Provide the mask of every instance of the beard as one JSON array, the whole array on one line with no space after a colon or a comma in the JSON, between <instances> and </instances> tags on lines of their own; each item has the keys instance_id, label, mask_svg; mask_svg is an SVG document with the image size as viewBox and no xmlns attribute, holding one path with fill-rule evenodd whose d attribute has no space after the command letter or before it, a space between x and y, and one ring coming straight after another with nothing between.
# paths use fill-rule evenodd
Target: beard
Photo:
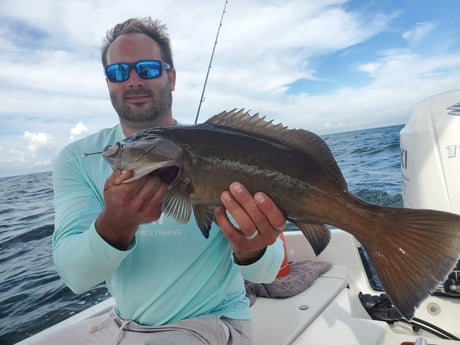
<instances>
[{"instance_id":1,"label":"beard","mask_svg":"<svg viewBox=\"0 0 460 345\"><path fill-rule=\"evenodd\" d=\"M111 92L110 97L113 106L120 118L120 121L124 123L134 130L139 130L160 125L162 120L171 114L172 100L172 93L169 81L160 89L155 92L153 90L144 87L133 90L129 90L123 93L120 98ZM151 97L147 102L147 104L142 104L142 106L135 106L125 103L125 98L131 95L147 95Z\"/></svg>"}]
</instances>

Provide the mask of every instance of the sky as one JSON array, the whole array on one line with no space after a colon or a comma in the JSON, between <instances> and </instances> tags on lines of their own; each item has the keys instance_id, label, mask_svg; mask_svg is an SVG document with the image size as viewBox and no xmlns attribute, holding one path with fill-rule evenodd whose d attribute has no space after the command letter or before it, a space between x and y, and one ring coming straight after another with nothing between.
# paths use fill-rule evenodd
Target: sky
<instances>
[{"instance_id":1,"label":"sky","mask_svg":"<svg viewBox=\"0 0 460 345\"><path fill-rule=\"evenodd\" d=\"M106 31L127 18L151 16L166 23L171 38L177 78L173 99L173 116L184 125L194 123L219 24L225 3L226 8L199 117L199 123L224 110L243 108L293 128L303 128L321 134L406 123L416 103L435 94L460 88L460 36L458 32L458 17L460 2L456 0L367 0L194 0L128 0L0 0L0 177L49 171L58 152L68 143L118 123L118 116L112 108L100 59L101 44Z\"/></svg>"}]
</instances>

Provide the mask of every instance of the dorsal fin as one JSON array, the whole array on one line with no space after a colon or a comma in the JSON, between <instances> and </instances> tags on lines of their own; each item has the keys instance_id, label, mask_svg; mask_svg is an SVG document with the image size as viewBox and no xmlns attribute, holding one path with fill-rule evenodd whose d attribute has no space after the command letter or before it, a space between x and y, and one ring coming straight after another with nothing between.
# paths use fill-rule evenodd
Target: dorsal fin
<instances>
[{"instance_id":1,"label":"dorsal fin","mask_svg":"<svg viewBox=\"0 0 460 345\"><path fill-rule=\"evenodd\" d=\"M340 170L329 148L322 138L311 132L303 129L289 129L281 124L273 124L273 121L267 121L257 113L253 115L243 109L237 110L236 108L230 111L224 111L208 119L205 124L221 127L235 129L246 134L260 136L272 139L297 149L303 152L310 157L314 157L323 163L335 174L340 177L342 186L346 186L346 183Z\"/></svg>"},{"instance_id":2,"label":"dorsal fin","mask_svg":"<svg viewBox=\"0 0 460 345\"><path fill-rule=\"evenodd\" d=\"M236 108L230 111L224 111L212 117L205 122L207 124L235 129L251 134L255 134L280 140L281 142L281 134L286 131L291 131L281 124L274 125L271 120L270 122L265 121L265 117L260 117L258 113L251 115L243 109L237 110Z\"/></svg>"}]
</instances>

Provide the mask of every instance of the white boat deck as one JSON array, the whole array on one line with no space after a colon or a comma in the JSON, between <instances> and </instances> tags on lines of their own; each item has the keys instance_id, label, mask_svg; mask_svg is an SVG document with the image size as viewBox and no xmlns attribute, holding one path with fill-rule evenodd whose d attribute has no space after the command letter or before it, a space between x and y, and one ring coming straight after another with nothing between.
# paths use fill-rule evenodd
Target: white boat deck
<instances>
[{"instance_id":1,"label":"white boat deck","mask_svg":"<svg viewBox=\"0 0 460 345\"><path fill-rule=\"evenodd\" d=\"M327 272L317 279L313 285L299 295L285 299L256 298L256 303L252 306L254 330L254 345L271 344L283 345L292 344L323 344L376 345L381 344L390 328L383 322L377 322L370 320L362 307L353 301L358 285L366 285L367 291L367 278L363 274L362 264L357 250L350 251L351 247L357 249L357 244L351 236L341 231L334 231L332 244L335 248L328 247L318 260L333 262L333 267ZM289 252L289 257L295 261L308 260L316 260L309 246L300 233L287 233L285 235ZM350 285L350 280L356 284Z\"/></svg>"},{"instance_id":2,"label":"white boat deck","mask_svg":"<svg viewBox=\"0 0 460 345\"><path fill-rule=\"evenodd\" d=\"M319 277L312 286L300 294L290 298L284 299L264 298L258 297L255 303L251 308L254 316L253 320L254 334L254 345L279 344L290 344L316 320L328 307L333 300L346 289L346 282L342 279ZM276 330L276 332L270 332L266 330Z\"/></svg>"}]
</instances>

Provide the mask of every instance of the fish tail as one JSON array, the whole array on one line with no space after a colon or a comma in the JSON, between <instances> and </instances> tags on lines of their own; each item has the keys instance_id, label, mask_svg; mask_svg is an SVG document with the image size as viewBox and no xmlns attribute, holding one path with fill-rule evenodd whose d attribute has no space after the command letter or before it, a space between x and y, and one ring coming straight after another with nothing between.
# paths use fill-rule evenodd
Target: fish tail
<instances>
[{"instance_id":1,"label":"fish tail","mask_svg":"<svg viewBox=\"0 0 460 345\"><path fill-rule=\"evenodd\" d=\"M366 227L375 226L376 236L365 236L361 239L357 237L366 248L384 289L390 300L403 316L409 320L413 317L416 307L435 289L439 282L444 281L457 262L460 254L460 216L440 211L428 210L377 208L376 216L380 219L371 225L367 224Z\"/></svg>"}]
</instances>

